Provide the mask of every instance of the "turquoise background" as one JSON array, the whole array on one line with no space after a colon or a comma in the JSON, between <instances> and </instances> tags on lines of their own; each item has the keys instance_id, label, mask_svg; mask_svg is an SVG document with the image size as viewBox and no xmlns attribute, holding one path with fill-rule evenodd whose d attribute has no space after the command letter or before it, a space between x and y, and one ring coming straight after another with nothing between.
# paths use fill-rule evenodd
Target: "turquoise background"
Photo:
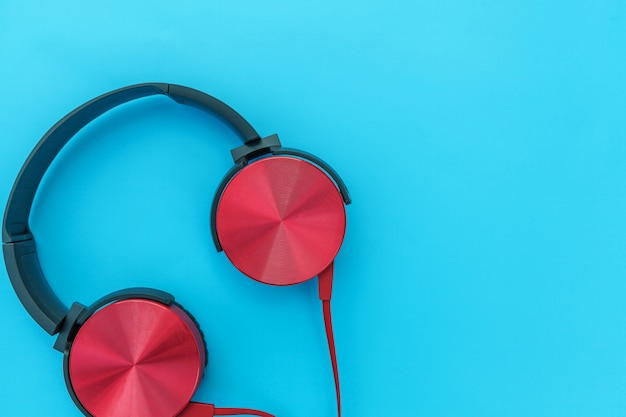
<instances>
[{"instance_id":1,"label":"turquoise background","mask_svg":"<svg viewBox=\"0 0 626 417\"><path fill-rule=\"evenodd\" d=\"M326 160L343 176L352 194L345 243L337 259L333 310L346 417L395 416L460 417L625 416L626 404L626 3L622 1L314 1L113 1L3 2L0 6L0 194L3 205L20 166L44 132L71 109L106 91L138 82L163 81L191 86L219 97L241 112L264 136L278 132L284 145L304 149ZM286 289L264 286L242 276L211 244L208 217L213 191L230 165L229 149L237 145L237 138L216 120L160 97L141 100L114 110L90 125L64 150L42 184L31 218L45 273L63 301L88 303L115 289L142 284L170 291L197 317L207 335L211 364L195 399L223 406L258 407L282 417L317 417L334 415L334 392L315 281ZM4 339L0 349L0 402L3 415L81 416L66 393L61 370L62 356L51 348L54 340L38 328L19 304L2 269L0 291Z\"/></svg>"}]
</instances>

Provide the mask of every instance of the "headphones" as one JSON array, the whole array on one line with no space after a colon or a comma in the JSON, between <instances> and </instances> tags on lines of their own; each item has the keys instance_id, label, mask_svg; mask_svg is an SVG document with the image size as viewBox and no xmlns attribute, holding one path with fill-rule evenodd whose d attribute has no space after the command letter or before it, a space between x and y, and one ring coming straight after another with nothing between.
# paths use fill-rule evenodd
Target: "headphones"
<instances>
[{"instance_id":1,"label":"headphones","mask_svg":"<svg viewBox=\"0 0 626 417\"><path fill-rule=\"evenodd\" d=\"M40 267L35 240L29 226L29 216L37 189L46 171L65 144L87 124L112 108L139 98L161 94L179 103L199 108L221 119L239 136L244 144L230 151L234 163L217 188L211 208L211 232L217 250L222 251L238 270L259 282L279 286L297 284L317 277L336 390L338 415L341 415L339 381L330 310L334 259L342 245L346 224L345 205L350 203L349 191L336 172L322 160L306 152L282 147L277 135L262 138L246 120L228 105L205 93L179 85L160 83L146 83L125 87L102 95L78 107L55 124L40 140L23 165L14 184L5 210L2 228L3 253L9 277L19 300L39 326L51 335L58 335L53 347L64 354L63 367L66 386L73 401L84 415L95 417L201 417L242 414L273 417L262 411L238 408L222 408L190 401L204 374L208 356L204 336L197 321L168 293L152 288L128 288L106 295L88 306L75 302L68 309L50 287Z\"/></svg>"}]
</instances>

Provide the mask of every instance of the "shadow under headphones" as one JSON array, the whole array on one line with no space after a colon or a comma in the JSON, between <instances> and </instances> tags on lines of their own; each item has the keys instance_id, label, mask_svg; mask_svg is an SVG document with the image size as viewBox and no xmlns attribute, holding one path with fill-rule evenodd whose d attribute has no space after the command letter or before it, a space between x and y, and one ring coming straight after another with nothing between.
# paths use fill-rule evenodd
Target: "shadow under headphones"
<instances>
[{"instance_id":1,"label":"shadow under headphones","mask_svg":"<svg viewBox=\"0 0 626 417\"><path fill-rule=\"evenodd\" d=\"M239 136L244 144L230 151L235 164L227 173L216 191L211 210L211 229L214 243L242 273L260 282L273 285L292 285L317 277L335 384L338 414L341 415L339 381L330 310L334 259L342 245L346 224L345 204L351 203L345 183L327 163L308 153L282 147L277 135L261 138L250 124L231 107L209 95L184 86L161 83L145 83L126 87L102 95L76 108L53 126L38 143L22 167L12 189L5 211L2 229L3 252L9 277L19 299L34 320L50 335L58 334L54 348L64 354L63 366L66 385L75 405L88 417L209 417L215 415L249 414L267 417L272 415L261 411L237 408L222 408L190 401L204 374L208 356L204 337L196 320L169 293L149 288L133 288L121 290L105 296L88 306L76 302L68 309L50 287L40 267L35 240L29 226L29 215L37 189L46 171L65 144L84 126L112 108L135 99L158 94L164 95L179 103L199 108L220 118Z\"/></svg>"}]
</instances>

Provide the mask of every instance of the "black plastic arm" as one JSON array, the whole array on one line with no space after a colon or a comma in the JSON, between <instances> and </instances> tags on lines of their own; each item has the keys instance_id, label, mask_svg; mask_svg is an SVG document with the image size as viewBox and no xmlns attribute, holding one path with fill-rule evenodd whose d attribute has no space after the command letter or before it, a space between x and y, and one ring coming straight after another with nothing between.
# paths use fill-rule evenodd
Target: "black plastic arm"
<instances>
[{"instance_id":1,"label":"black plastic arm","mask_svg":"<svg viewBox=\"0 0 626 417\"><path fill-rule=\"evenodd\" d=\"M46 332L52 335L58 332L68 310L66 306L62 303L49 286L41 270L33 238L13 243L3 243L3 252L8 274L14 289L21 302L32 317Z\"/></svg>"}]
</instances>

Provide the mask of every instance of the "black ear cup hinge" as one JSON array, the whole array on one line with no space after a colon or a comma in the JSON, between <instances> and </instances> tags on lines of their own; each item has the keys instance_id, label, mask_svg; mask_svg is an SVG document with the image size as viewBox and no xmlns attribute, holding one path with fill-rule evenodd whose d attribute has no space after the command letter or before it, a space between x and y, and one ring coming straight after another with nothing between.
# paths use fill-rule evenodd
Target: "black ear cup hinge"
<instances>
[{"instance_id":1,"label":"black ear cup hinge","mask_svg":"<svg viewBox=\"0 0 626 417\"><path fill-rule=\"evenodd\" d=\"M232 157L235 164L241 164L245 165L250 160L265 154L269 154L274 150L281 147L281 144L277 134L273 134L273 135L250 142L231 150Z\"/></svg>"},{"instance_id":2,"label":"black ear cup hinge","mask_svg":"<svg viewBox=\"0 0 626 417\"><path fill-rule=\"evenodd\" d=\"M54 345L54 349L62 353L65 353L74 337L77 331L77 322L80 316L87 310L85 306L76 302L72 304L72 305L64 320Z\"/></svg>"}]
</instances>

